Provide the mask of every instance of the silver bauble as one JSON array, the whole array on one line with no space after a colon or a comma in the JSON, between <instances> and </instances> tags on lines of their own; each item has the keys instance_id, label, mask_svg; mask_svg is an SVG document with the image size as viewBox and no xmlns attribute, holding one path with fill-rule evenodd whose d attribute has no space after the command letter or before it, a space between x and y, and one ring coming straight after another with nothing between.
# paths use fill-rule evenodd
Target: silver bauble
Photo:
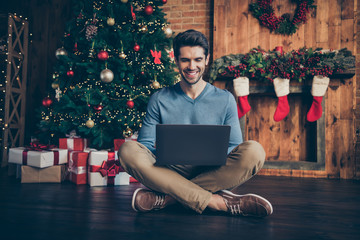
<instances>
[{"instance_id":1,"label":"silver bauble","mask_svg":"<svg viewBox=\"0 0 360 240\"><path fill-rule=\"evenodd\" d=\"M101 81L107 83L111 82L114 78L114 76L113 72L109 69L105 69L101 71L100 76Z\"/></svg>"},{"instance_id":2,"label":"silver bauble","mask_svg":"<svg viewBox=\"0 0 360 240\"><path fill-rule=\"evenodd\" d=\"M173 33L172 29L168 26L167 26L163 28L163 30L167 38L170 38L173 34Z\"/></svg>"},{"instance_id":3,"label":"silver bauble","mask_svg":"<svg viewBox=\"0 0 360 240\"><path fill-rule=\"evenodd\" d=\"M59 59L60 56L67 56L68 54L66 50L64 50L66 49L62 47L57 49L55 54L58 59Z\"/></svg>"}]
</instances>

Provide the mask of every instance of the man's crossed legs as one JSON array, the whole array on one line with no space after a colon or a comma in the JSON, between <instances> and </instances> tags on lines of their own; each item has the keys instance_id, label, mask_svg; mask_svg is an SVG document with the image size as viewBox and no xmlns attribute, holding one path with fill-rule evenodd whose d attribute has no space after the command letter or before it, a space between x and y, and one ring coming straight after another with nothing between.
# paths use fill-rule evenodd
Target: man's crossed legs
<instances>
[{"instance_id":1,"label":"man's crossed legs","mask_svg":"<svg viewBox=\"0 0 360 240\"><path fill-rule=\"evenodd\" d=\"M247 141L234 148L227 158L226 166L214 167L174 166L155 166L156 158L144 145L134 141L128 141L123 144L119 150L119 159L122 166L126 171L140 182L151 190L143 189L138 189L133 193L132 206L135 211L144 212L161 209L167 206L178 202L194 210L200 214L207 208L214 210L227 212L233 215L253 216L257 216L261 217L270 215L273 211L271 203L264 198L254 194L237 195L229 191L247 181L261 169L265 160L265 153L263 147L258 143L254 141Z\"/></svg>"}]
</instances>

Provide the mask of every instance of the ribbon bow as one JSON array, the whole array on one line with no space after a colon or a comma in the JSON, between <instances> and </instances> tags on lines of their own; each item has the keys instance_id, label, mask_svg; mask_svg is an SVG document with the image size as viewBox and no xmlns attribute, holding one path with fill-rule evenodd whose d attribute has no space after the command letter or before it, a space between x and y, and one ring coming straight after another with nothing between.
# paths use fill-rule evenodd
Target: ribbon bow
<instances>
[{"instance_id":1,"label":"ribbon bow","mask_svg":"<svg viewBox=\"0 0 360 240\"><path fill-rule=\"evenodd\" d=\"M157 51L149 50L151 51L151 55L155 58L154 61L155 64L161 64L160 57L161 59L161 51Z\"/></svg>"},{"instance_id":2,"label":"ribbon bow","mask_svg":"<svg viewBox=\"0 0 360 240\"><path fill-rule=\"evenodd\" d=\"M106 160L108 161L103 161L103 162L99 170L99 171L103 178L104 177L106 176L111 177L115 177L117 173L118 175L120 172L120 161L118 160Z\"/></svg>"},{"instance_id":3,"label":"ribbon bow","mask_svg":"<svg viewBox=\"0 0 360 240\"><path fill-rule=\"evenodd\" d=\"M49 150L56 147L55 145L49 145L41 144L38 142L32 142L31 141L30 146L25 147L29 150L34 151L38 151Z\"/></svg>"},{"instance_id":4,"label":"ribbon bow","mask_svg":"<svg viewBox=\"0 0 360 240\"><path fill-rule=\"evenodd\" d=\"M76 135L76 131L74 130L73 130L68 134L66 134L66 138L81 138L81 137Z\"/></svg>"}]
</instances>

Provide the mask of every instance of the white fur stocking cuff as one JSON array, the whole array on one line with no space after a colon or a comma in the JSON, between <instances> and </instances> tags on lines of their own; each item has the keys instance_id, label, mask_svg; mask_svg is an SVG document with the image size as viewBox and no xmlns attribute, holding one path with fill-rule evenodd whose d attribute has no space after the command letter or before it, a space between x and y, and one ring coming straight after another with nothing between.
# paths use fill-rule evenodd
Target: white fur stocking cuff
<instances>
[{"instance_id":1,"label":"white fur stocking cuff","mask_svg":"<svg viewBox=\"0 0 360 240\"><path fill-rule=\"evenodd\" d=\"M321 97L319 96L324 96L328 87L330 79L327 77L322 76L318 75L316 76L314 76L312 84L311 92L312 96L316 96Z\"/></svg>"},{"instance_id":2,"label":"white fur stocking cuff","mask_svg":"<svg viewBox=\"0 0 360 240\"><path fill-rule=\"evenodd\" d=\"M277 97L280 97L288 95L290 92L289 87L290 79L282 78L275 78L273 81L275 92Z\"/></svg>"},{"instance_id":3,"label":"white fur stocking cuff","mask_svg":"<svg viewBox=\"0 0 360 240\"><path fill-rule=\"evenodd\" d=\"M244 96L249 95L249 79L246 77L239 77L233 80L233 85L236 96L241 97L239 96Z\"/></svg>"}]
</instances>

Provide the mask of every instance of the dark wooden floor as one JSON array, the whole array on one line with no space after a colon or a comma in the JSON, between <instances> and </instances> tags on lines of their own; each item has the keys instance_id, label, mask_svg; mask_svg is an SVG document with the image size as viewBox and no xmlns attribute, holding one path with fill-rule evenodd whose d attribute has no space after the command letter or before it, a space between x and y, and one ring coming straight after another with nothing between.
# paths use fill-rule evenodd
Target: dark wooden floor
<instances>
[{"instance_id":1,"label":"dark wooden floor","mask_svg":"<svg viewBox=\"0 0 360 240\"><path fill-rule=\"evenodd\" d=\"M360 181L346 180L311 179L256 176L235 191L239 193L254 193L264 196L272 202L274 209L273 215L264 219L240 217L232 217L207 211L201 215L177 205L158 212L142 214L137 213L132 210L130 204L132 193L141 184L132 184L128 186L102 187L76 186L70 183L56 184L22 184L13 177L8 177L4 169L0 169L0 239L6 240L15 239L35 240L44 239L117 239L140 239L144 240L151 239L163 240L174 239L313 239L359 239L360 233Z\"/></svg>"}]
</instances>

